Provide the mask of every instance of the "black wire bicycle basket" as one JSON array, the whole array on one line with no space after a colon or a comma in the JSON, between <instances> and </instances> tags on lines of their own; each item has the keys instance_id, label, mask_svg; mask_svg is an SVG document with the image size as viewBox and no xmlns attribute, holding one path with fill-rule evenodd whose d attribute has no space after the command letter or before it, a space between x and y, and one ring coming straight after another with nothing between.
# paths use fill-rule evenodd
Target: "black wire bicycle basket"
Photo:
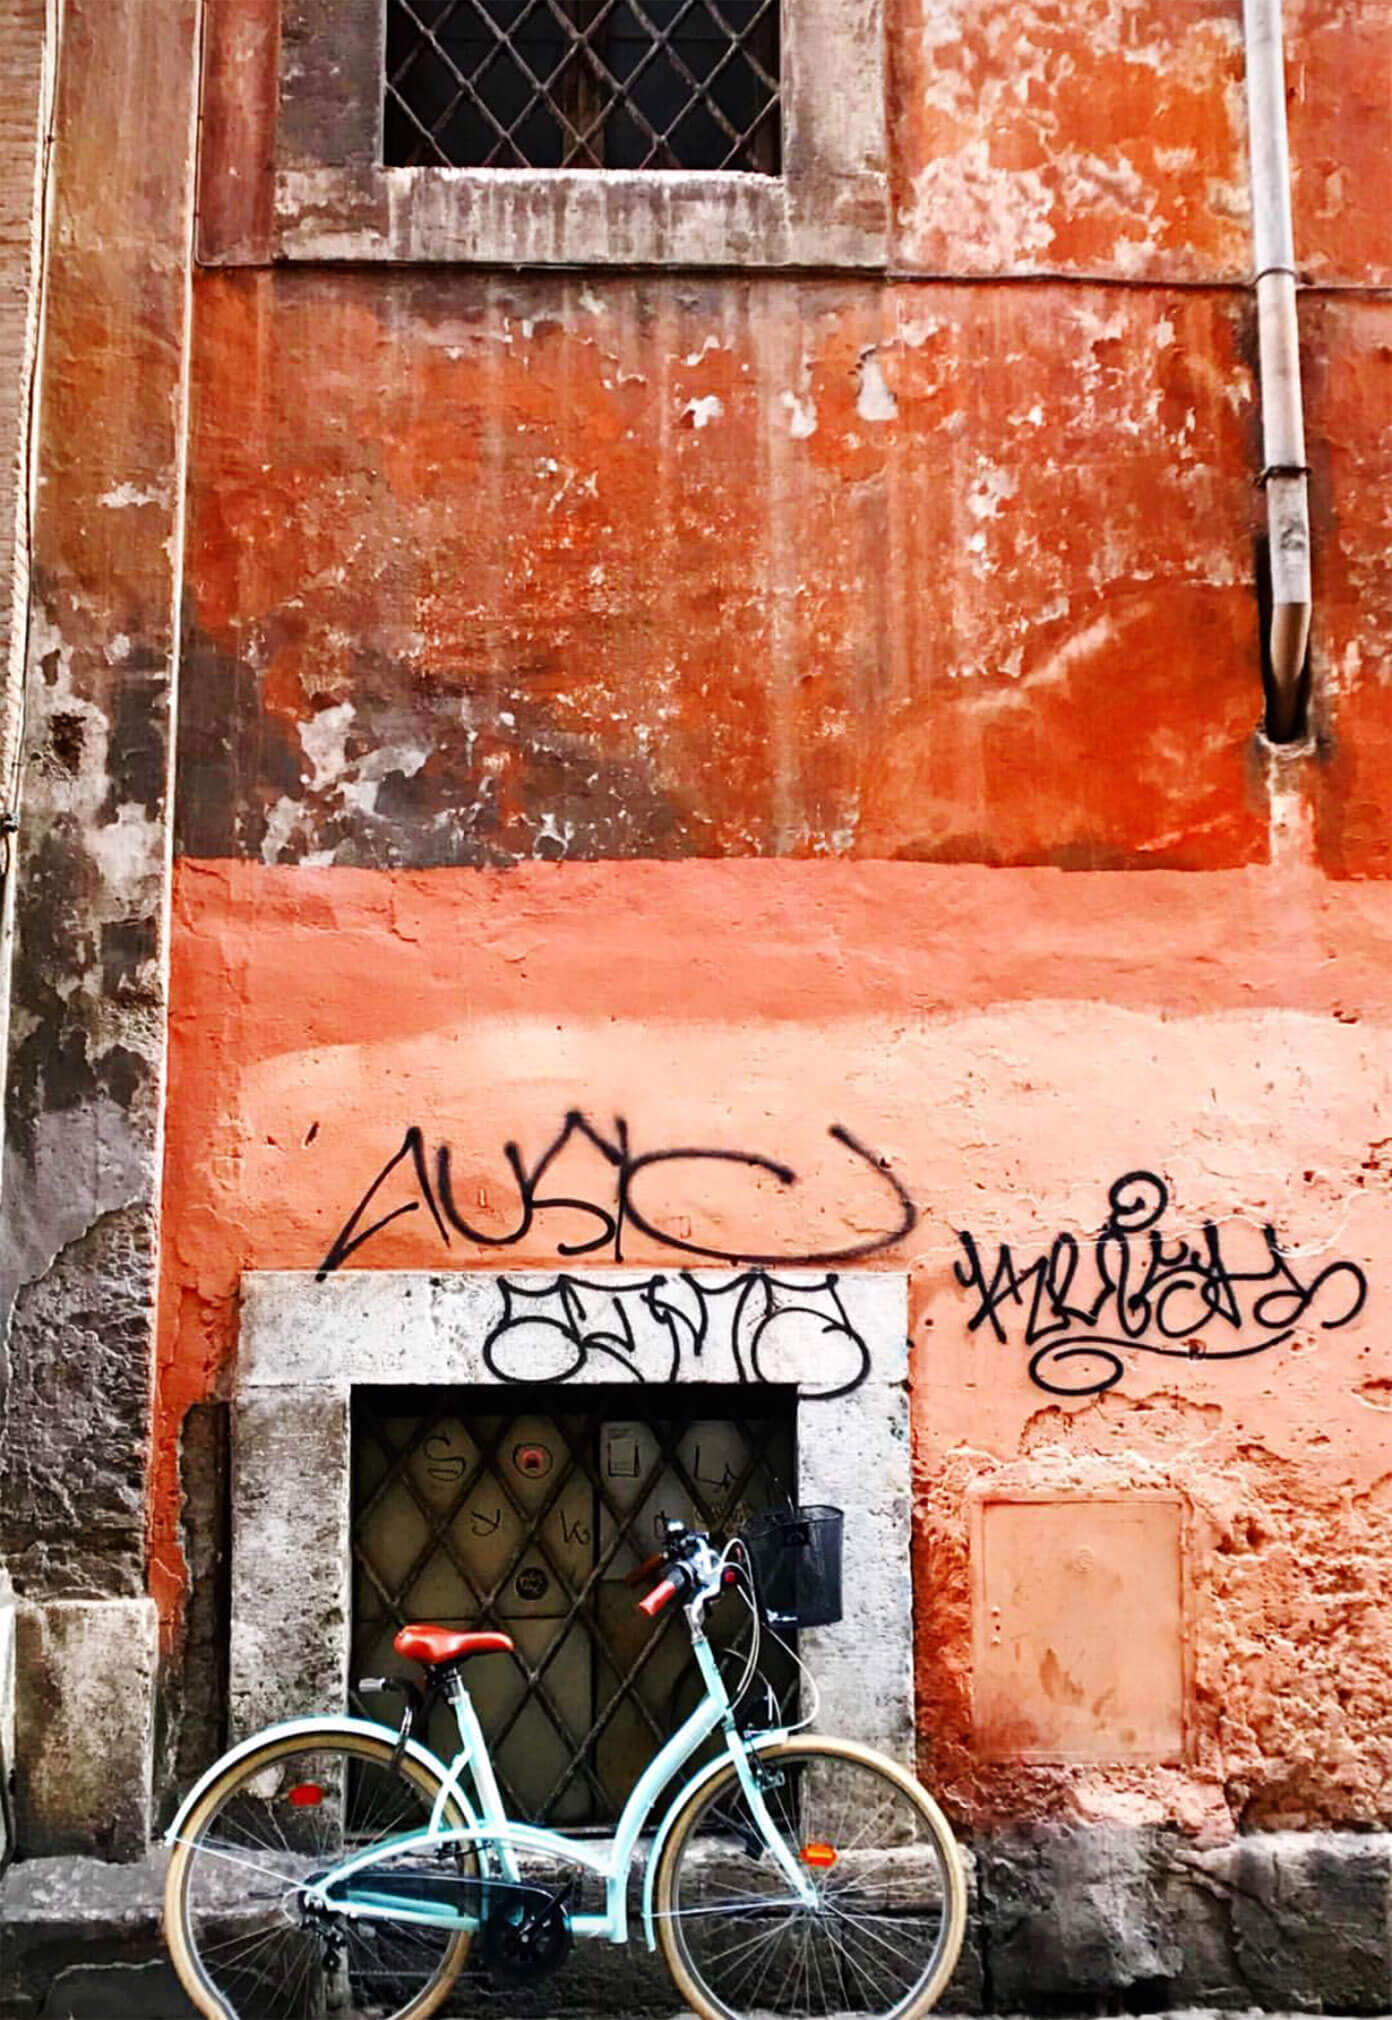
<instances>
[{"instance_id":1,"label":"black wire bicycle basket","mask_svg":"<svg viewBox=\"0 0 1392 2020\"><path fill-rule=\"evenodd\" d=\"M807 1628L835 1623L842 1618L842 1561L843 1511L829 1505L763 1511L751 1517L740 1534L748 1554L761 1609L771 1627Z\"/></svg>"}]
</instances>

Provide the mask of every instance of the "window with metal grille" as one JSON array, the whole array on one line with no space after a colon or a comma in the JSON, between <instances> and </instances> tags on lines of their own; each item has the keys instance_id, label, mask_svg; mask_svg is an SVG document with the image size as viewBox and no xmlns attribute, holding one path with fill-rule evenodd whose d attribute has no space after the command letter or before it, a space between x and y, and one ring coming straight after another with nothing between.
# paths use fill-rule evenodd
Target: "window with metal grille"
<instances>
[{"instance_id":1,"label":"window with metal grille","mask_svg":"<svg viewBox=\"0 0 1392 2020\"><path fill-rule=\"evenodd\" d=\"M475 1659L466 1672L511 1812L524 1819L576 1827L611 1825L652 1753L696 1704L701 1688L677 1609L653 1626L639 1611L623 1576L652 1553L663 1515L726 1535L760 1508L786 1505L795 1495L795 1394L790 1389L687 1385L665 1388L354 1390L353 1401L353 1676L401 1669L391 1638L409 1620L500 1627L514 1638L515 1655ZM768 1645L748 1708L756 1717L788 1703L795 1684L787 1658ZM713 1642L728 1641L732 1680L743 1669L744 1608L731 1595L710 1620ZM450 1715L441 1707L429 1739L447 1759L454 1747Z\"/></svg>"},{"instance_id":2,"label":"window with metal grille","mask_svg":"<svg viewBox=\"0 0 1392 2020\"><path fill-rule=\"evenodd\" d=\"M780 169L779 0L388 0L385 62L384 158L387 165L569 169L664 169L744 171L776 175Z\"/></svg>"}]
</instances>

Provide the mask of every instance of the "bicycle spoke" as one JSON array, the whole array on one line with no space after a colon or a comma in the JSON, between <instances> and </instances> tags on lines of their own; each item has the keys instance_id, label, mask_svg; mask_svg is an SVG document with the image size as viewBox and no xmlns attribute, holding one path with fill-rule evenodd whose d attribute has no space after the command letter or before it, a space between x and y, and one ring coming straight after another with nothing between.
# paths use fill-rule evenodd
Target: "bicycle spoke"
<instances>
[{"instance_id":1,"label":"bicycle spoke","mask_svg":"<svg viewBox=\"0 0 1392 2020\"><path fill-rule=\"evenodd\" d=\"M687 1819L678 1844L668 1849L658 1881L659 1932L680 1987L707 2016L787 2015L787 2020L841 2020L842 2015L918 2020L926 1988L940 1987L956 1932L948 1924L956 1853L925 1797L873 1761L831 1742L793 1742L767 1757L763 1801L784 1842L805 1863L810 1899L791 1894L733 1773Z\"/></svg>"},{"instance_id":2,"label":"bicycle spoke","mask_svg":"<svg viewBox=\"0 0 1392 2020\"><path fill-rule=\"evenodd\" d=\"M205 1841L199 1843L198 1850L200 1854L221 1860L264 1878L273 1878L281 1882L283 1890L294 1884L293 1877L249 1859L240 1852L236 1852L215 1843Z\"/></svg>"},{"instance_id":3,"label":"bicycle spoke","mask_svg":"<svg viewBox=\"0 0 1392 2020\"><path fill-rule=\"evenodd\" d=\"M301 1742L273 1742L234 1766L192 1832L175 1846L181 1869L178 1925L188 1952L197 1963L202 1997L210 1986L225 2020L328 2020L332 2014L366 2014L384 2020L418 2006L424 1988L456 1978L469 1946L470 1932L392 1919L387 1909L360 1924L337 1914L317 1888L345 1858L381 1850L396 1882L436 1877L440 1866L422 1847L393 1862L389 1852L395 1840L427 1832L437 1786L423 1770L397 1763L386 1741L308 1733ZM457 1874L474 1865L472 1855L454 1850L447 1870ZM466 1822L455 1810L445 1820L450 1827Z\"/></svg>"}]
</instances>

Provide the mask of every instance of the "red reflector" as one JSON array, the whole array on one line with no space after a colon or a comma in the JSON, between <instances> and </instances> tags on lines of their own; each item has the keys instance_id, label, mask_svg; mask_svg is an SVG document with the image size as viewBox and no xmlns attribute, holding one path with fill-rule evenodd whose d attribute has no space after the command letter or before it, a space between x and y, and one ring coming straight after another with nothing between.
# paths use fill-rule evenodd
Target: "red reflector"
<instances>
[{"instance_id":1,"label":"red reflector","mask_svg":"<svg viewBox=\"0 0 1392 2020\"><path fill-rule=\"evenodd\" d=\"M806 1844L801 1848L800 1857L807 1866L826 1870L835 1864L838 1854L828 1842L813 1841Z\"/></svg>"},{"instance_id":2,"label":"red reflector","mask_svg":"<svg viewBox=\"0 0 1392 2020\"><path fill-rule=\"evenodd\" d=\"M295 1786L288 1791L287 1799L291 1805L300 1808L316 1807L323 1801L325 1792L321 1785L305 1782Z\"/></svg>"}]
</instances>

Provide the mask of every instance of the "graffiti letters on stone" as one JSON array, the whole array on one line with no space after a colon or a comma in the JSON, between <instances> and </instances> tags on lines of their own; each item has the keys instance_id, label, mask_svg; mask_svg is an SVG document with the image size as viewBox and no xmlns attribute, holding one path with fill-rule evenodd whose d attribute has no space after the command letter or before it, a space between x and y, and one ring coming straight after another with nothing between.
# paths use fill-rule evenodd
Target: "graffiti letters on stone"
<instances>
[{"instance_id":1,"label":"graffiti letters on stone","mask_svg":"<svg viewBox=\"0 0 1392 2020\"><path fill-rule=\"evenodd\" d=\"M319 1268L320 1277L332 1272L393 1221L426 1208L444 1246L457 1239L483 1249L507 1248L525 1240L541 1216L558 1211L587 1217L591 1230L583 1239L558 1242L555 1251L566 1258L606 1253L622 1263L625 1233L630 1227L659 1246L717 1262L817 1266L863 1259L889 1249L915 1227L918 1215L914 1204L887 1164L838 1123L827 1132L856 1166L870 1169L882 1185L886 1196L885 1227L863 1239L810 1254L733 1251L661 1225L644 1199L643 1176L654 1168L734 1166L774 1179L782 1188L797 1188L799 1175L785 1163L756 1151L706 1147L664 1147L637 1151L631 1144L627 1123L619 1117L607 1134L574 1109L566 1115L562 1128L534 1162L528 1164L517 1144L509 1141L501 1150L517 1194L516 1220L501 1233L473 1226L459 1208L453 1183L450 1145L441 1143L430 1157L422 1128L412 1125L344 1223ZM606 1171L605 1183L586 1198L550 1191L548 1173L569 1144L578 1138L596 1150ZM419 1196L372 1220L372 1204L394 1172L405 1165Z\"/></svg>"},{"instance_id":2,"label":"graffiti letters on stone","mask_svg":"<svg viewBox=\"0 0 1392 2020\"><path fill-rule=\"evenodd\" d=\"M978 1300L967 1324L972 1333L986 1325L1003 1345L1017 1325L1031 1354L1029 1373L1039 1387L1056 1395L1083 1396L1104 1393L1123 1378L1128 1355L1232 1360L1267 1352L1289 1341L1303 1321L1330 1331L1349 1324L1363 1308L1368 1290L1362 1270L1351 1261L1333 1261L1311 1276L1300 1270L1269 1224L1237 1263L1216 1222L1204 1222L1197 1237L1167 1236L1161 1224L1170 1200L1166 1184L1152 1172L1136 1171L1119 1178L1109 1189L1109 1219L1089 1243L1063 1233L1023 1267L1006 1245L998 1245L991 1265L971 1233L958 1231L962 1252L954 1266L956 1280Z\"/></svg>"},{"instance_id":3,"label":"graffiti letters on stone","mask_svg":"<svg viewBox=\"0 0 1392 2020\"><path fill-rule=\"evenodd\" d=\"M530 1384L566 1383L584 1377L666 1383L681 1379L731 1383L795 1384L803 1400L829 1400L851 1393L865 1381L871 1366L867 1344L847 1313L835 1272L815 1281L788 1281L754 1268L711 1286L688 1271L644 1276L624 1284L600 1284L561 1274L546 1282L498 1278L503 1310L484 1341L484 1361L495 1380Z\"/></svg>"}]
</instances>

